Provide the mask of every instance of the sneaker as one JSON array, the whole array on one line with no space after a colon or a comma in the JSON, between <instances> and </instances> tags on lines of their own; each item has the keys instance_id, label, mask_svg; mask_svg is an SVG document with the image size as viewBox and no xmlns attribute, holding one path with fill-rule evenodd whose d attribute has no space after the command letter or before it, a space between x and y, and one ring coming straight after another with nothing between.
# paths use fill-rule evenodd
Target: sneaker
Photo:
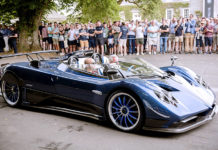
<instances>
[{"instance_id":1,"label":"sneaker","mask_svg":"<svg viewBox=\"0 0 218 150\"><path fill-rule=\"evenodd\" d=\"M151 52L147 53L150 55L151 55Z\"/></svg>"},{"instance_id":2,"label":"sneaker","mask_svg":"<svg viewBox=\"0 0 218 150\"><path fill-rule=\"evenodd\" d=\"M153 54L156 55L156 52L154 50Z\"/></svg>"},{"instance_id":3,"label":"sneaker","mask_svg":"<svg viewBox=\"0 0 218 150\"><path fill-rule=\"evenodd\" d=\"M141 53L141 55L144 55L144 53Z\"/></svg>"},{"instance_id":4,"label":"sneaker","mask_svg":"<svg viewBox=\"0 0 218 150\"><path fill-rule=\"evenodd\" d=\"M60 53L60 56L64 56L65 54L64 53Z\"/></svg>"},{"instance_id":5,"label":"sneaker","mask_svg":"<svg viewBox=\"0 0 218 150\"><path fill-rule=\"evenodd\" d=\"M138 55L139 55L139 53L135 54Z\"/></svg>"},{"instance_id":6,"label":"sneaker","mask_svg":"<svg viewBox=\"0 0 218 150\"><path fill-rule=\"evenodd\" d=\"M202 51L200 50L197 52L200 54L202 54Z\"/></svg>"}]
</instances>

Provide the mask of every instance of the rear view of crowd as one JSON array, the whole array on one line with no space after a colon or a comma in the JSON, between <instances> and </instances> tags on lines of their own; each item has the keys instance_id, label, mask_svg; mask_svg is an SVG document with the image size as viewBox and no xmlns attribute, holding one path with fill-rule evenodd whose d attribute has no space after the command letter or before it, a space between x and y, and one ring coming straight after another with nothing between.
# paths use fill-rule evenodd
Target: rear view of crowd
<instances>
[{"instance_id":1,"label":"rear view of crowd","mask_svg":"<svg viewBox=\"0 0 218 150\"><path fill-rule=\"evenodd\" d=\"M39 41L43 50L60 50L61 54L62 55L73 52L77 50L94 50L102 55L106 54L110 55L114 54L123 56L136 54L137 55L151 54L180 53L187 53L205 54L218 53L218 18L196 18L191 14L189 18L174 18L171 20L162 19L161 22L154 20L149 21L146 19L143 21L134 21L122 22L118 21L112 22L111 21L102 23L98 21L94 23L83 24L79 23L63 24L55 22L53 23L46 23L42 22L38 29ZM0 52L9 49L8 47L13 48L15 53L17 52L16 43L18 35L13 26L9 28L0 26Z\"/></svg>"}]
</instances>

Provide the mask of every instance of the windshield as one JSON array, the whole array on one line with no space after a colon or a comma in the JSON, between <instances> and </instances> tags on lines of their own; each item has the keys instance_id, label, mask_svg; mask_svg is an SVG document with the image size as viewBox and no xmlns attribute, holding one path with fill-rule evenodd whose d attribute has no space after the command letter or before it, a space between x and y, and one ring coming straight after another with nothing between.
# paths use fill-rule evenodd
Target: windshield
<instances>
[{"instance_id":1,"label":"windshield","mask_svg":"<svg viewBox=\"0 0 218 150\"><path fill-rule=\"evenodd\" d=\"M166 76L166 73L160 69L151 64L144 60L140 58L136 58L138 59L128 60L119 61L120 69L121 72L127 77L137 76L141 76L146 78L158 76L156 77L162 77Z\"/></svg>"}]
</instances>

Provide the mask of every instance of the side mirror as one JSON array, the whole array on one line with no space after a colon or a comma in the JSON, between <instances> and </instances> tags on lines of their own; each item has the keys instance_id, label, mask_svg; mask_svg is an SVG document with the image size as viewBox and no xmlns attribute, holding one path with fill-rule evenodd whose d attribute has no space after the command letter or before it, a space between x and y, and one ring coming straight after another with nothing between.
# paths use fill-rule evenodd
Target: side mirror
<instances>
[{"instance_id":1,"label":"side mirror","mask_svg":"<svg viewBox=\"0 0 218 150\"><path fill-rule=\"evenodd\" d=\"M171 56L171 59L170 57L172 64L171 62L171 66L173 66L175 62L178 58L177 56Z\"/></svg>"}]
</instances>

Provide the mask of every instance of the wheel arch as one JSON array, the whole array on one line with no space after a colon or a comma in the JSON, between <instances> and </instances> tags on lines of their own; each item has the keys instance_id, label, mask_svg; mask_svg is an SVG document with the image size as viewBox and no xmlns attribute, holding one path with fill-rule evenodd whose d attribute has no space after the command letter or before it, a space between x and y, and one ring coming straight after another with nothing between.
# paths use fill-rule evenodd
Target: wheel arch
<instances>
[{"instance_id":1,"label":"wheel arch","mask_svg":"<svg viewBox=\"0 0 218 150\"><path fill-rule=\"evenodd\" d=\"M16 75L17 74L12 71L9 70L5 72L2 77L1 80L8 79L13 80L11 81L16 80L17 80L19 85L19 86L23 86L23 80L19 77Z\"/></svg>"}]
</instances>

